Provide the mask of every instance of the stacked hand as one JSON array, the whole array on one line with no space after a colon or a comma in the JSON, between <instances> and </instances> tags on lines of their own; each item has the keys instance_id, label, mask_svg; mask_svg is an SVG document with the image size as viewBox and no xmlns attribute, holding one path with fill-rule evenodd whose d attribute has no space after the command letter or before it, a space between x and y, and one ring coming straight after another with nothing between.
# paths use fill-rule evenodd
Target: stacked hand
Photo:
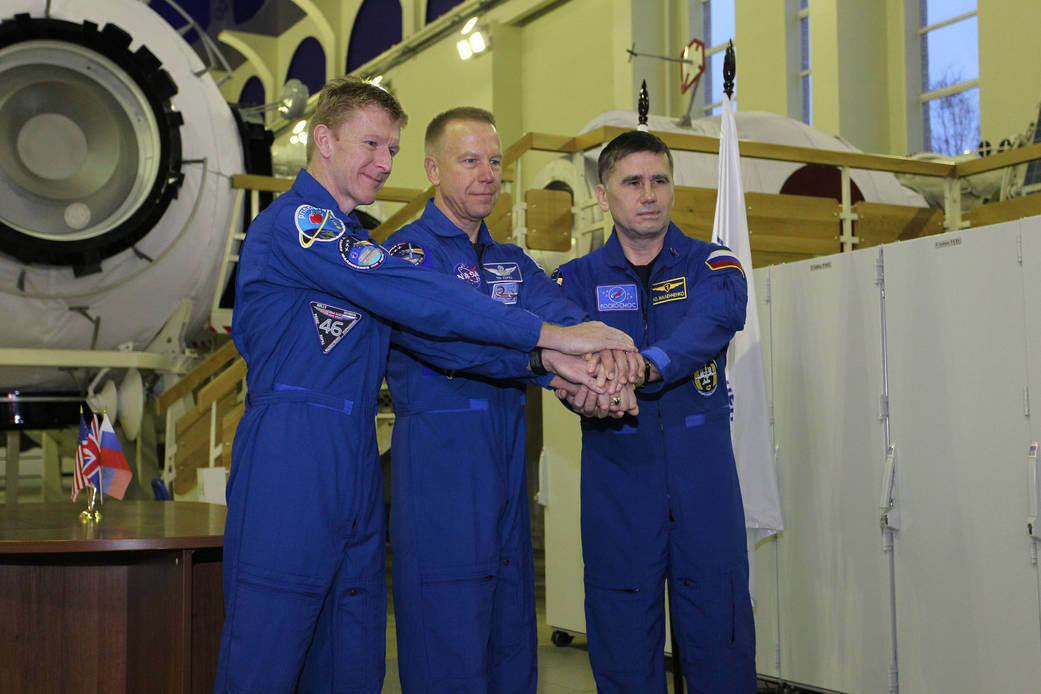
<instances>
[{"instance_id":1,"label":"stacked hand","mask_svg":"<svg viewBox=\"0 0 1041 694\"><path fill-rule=\"evenodd\" d=\"M544 324L538 345L543 348L542 359L544 367L555 375L550 385L556 390L556 394L576 411L586 416L602 418L608 416L619 418L627 414L636 415L638 411L635 389L643 385L646 370L643 357L638 353L630 335L597 321L592 321L569 327ZM652 367L652 379L657 377L657 370Z\"/></svg>"},{"instance_id":2,"label":"stacked hand","mask_svg":"<svg viewBox=\"0 0 1041 694\"><path fill-rule=\"evenodd\" d=\"M573 410L585 416L602 418L609 416L618 418L639 413L634 389L643 385L644 368L643 359L637 351L608 350L577 356L573 356L550 350L543 353L543 364L556 375L549 385L556 390L557 396L568 403Z\"/></svg>"}]
</instances>

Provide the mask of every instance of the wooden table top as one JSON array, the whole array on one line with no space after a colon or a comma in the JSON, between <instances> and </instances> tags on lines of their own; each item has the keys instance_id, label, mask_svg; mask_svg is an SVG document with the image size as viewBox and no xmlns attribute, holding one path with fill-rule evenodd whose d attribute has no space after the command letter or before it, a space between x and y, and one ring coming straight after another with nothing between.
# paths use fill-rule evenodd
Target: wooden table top
<instances>
[{"instance_id":1,"label":"wooden table top","mask_svg":"<svg viewBox=\"0 0 1041 694\"><path fill-rule=\"evenodd\" d=\"M80 503L22 503L4 506L0 511L0 554L128 551L222 547L226 508L221 505L197 502L177 501L171 502L106 500L101 509L102 519L100 523L82 523L79 516L85 505L81 497Z\"/></svg>"}]
</instances>

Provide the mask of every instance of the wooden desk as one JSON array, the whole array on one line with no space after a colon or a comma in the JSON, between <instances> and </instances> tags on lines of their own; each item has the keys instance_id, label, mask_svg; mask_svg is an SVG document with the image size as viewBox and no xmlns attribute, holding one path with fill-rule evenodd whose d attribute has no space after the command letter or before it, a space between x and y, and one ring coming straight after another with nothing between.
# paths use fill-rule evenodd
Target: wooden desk
<instances>
[{"instance_id":1,"label":"wooden desk","mask_svg":"<svg viewBox=\"0 0 1041 694\"><path fill-rule=\"evenodd\" d=\"M24 503L0 508L0 692L43 694L71 692L133 694L211 692L215 675L223 613L221 581L223 533L226 511L224 506L201 503L108 500L102 507L103 520L99 525L83 525L77 517L84 503Z\"/></svg>"}]
</instances>

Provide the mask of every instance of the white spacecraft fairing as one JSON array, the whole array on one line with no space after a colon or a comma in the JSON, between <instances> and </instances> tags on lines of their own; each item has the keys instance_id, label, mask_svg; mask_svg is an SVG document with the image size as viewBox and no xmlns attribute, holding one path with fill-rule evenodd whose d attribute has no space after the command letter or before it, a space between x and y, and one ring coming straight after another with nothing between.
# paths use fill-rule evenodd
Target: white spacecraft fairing
<instances>
[{"instance_id":1,"label":"white spacecraft fairing","mask_svg":"<svg viewBox=\"0 0 1041 694\"><path fill-rule=\"evenodd\" d=\"M244 171L243 147L236 119L201 60L185 40L146 4L130 0L0 0L0 155L0 348L112 350L120 346L140 350L149 344L186 297L194 306L186 330L192 332L204 325L215 290L220 262L234 206L229 176ZM82 389L62 369L0 365L0 389Z\"/></svg>"}]
</instances>

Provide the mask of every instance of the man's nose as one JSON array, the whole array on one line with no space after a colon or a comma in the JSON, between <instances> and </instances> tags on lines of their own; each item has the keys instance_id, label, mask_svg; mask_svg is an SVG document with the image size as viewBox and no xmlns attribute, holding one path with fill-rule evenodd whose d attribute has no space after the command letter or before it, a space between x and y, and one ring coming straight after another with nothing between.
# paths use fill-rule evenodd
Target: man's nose
<instances>
[{"instance_id":1,"label":"man's nose","mask_svg":"<svg viewBox=\"0 0 1041 694\"><path fill-rule=\"evenodd\" d=\"M481 181L492 181L495 177L495 173L492 164L486 160L479 167L478 174Z\"/></svg>"},{"instance_id":2,"label":"man's nose","mask_svg":"<svg viewBox=\"0 0 1041 694\"><path fill-rule=\"evenodd\" d=\"M380 168L380 170L389 172L392 169L393 157L389 149L379 149L374 163Z\"/></svg>"}]
</instances>

